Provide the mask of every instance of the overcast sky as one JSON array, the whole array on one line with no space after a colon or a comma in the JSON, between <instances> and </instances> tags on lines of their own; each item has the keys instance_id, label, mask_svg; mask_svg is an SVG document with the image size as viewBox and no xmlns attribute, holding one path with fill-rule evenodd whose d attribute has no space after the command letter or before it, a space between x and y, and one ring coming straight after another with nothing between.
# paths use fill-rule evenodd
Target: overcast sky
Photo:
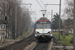
<instances>
[{"instance_id":1,"label":"overcast sky","mask_svg":"<svg viewBox=\"0 0 75 50\"><path fill-rule=\"evenodd\" d=\"M32 20L35 21L35 17L36 17L36 19L39 19L40 17L42 17L42 12L40 10L42 10L45 9L44 5L43 4L59 4L59 2L60 0L38 0L36 1L36 0L22 0L23 3L31 3L32 5L31 8L30 8L30 6L27 6L30 9L30 11L33 11L34 13L32 14ZM55 5L49 5L46 7L47 12L50 12L50 13L48 13L47 18L51 20L51 15L50 14L51 14L51 10L53 10L54 13L53 14L58 13L59 12L59 5L57 5L55 6ZM61 0L61 5L63 5L61 6L61 14L63 14L64 11L64 8L65 6L64 6L65 5L65 0ZM37 2L37 1L39 1ZM38 3L39 2L39 4ZM39 5L39 4L41 4ZM40 6L40 5L42 5ZM42 8L41 7L42 7ZM32 10L31 9L32 9Z\"/></svg>"}]
</instances>

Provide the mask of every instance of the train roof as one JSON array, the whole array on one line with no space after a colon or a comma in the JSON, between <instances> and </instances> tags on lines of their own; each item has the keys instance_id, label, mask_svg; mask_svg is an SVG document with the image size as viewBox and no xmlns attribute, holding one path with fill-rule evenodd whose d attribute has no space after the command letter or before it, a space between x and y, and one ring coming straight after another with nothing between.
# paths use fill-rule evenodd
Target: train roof
<instances>
[{"instance_id":1,"label":"train roof","mask_svg":"<svg viewBox=\"0 0 75 50\"><path fill-rule=\"evenodd\" d=\"M38 20L50 20L45 17L42 17Z\"/></svg>"},{"instance_id":2,"label":"train roof","mask_svg":"<svg viewBox=\"0 0 75 50\"><path fill-rule=\"evenodd\" d=\"M37 22L46 21L50 22L50 20L45 17L41 17L38 21L37 19Z\"/></svg>"}]
</instances>

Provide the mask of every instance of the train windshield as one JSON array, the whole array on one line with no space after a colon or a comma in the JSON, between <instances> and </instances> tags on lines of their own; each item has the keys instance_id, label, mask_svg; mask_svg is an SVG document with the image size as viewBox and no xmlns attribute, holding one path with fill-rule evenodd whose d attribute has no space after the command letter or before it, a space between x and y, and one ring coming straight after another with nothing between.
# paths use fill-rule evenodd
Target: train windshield
<instances>
[{"instance_id":1,"label":"train windshield","mask_svg":"<svg viewBox=\"0 0 75 50\"><path fill-rule=\"evenodd\" d=\"M36 29L50 29L50 23L37 23L36 25Z\"/></svg>"}]
</instances>

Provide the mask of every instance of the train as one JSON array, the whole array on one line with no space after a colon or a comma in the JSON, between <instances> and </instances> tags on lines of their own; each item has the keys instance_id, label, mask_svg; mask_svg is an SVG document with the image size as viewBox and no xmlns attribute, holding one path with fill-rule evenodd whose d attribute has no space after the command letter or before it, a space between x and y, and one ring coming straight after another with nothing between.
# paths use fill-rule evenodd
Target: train
<instances>
[{"instance_id":1,"label":"train","mask_svg":"<svg viewBox=\"0 0 75 50\"><path fill-rule=\"evenodd\" d=\"M52 22L51 24L50 20L45 17L41 17L40 19L35 22L34 29L34 35L37 40L42 41L51 40L53 36L52 29Z\"/></svg>"}]
</instances>

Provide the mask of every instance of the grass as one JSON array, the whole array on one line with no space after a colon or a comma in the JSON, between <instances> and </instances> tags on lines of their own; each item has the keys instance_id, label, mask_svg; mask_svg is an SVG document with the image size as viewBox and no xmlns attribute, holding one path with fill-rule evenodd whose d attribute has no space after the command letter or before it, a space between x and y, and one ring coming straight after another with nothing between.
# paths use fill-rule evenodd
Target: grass
<instances>
[{"instance_id":1,"label":"grass","mask_svg":"<svg viewBox=\"0 0 75 50\"><path fill-rule=\"evenodd\" d=\"M11 39L4 39L7 40L13 40Z\"/></svg>"},{"instance_id":2,"label":"grass","mask_svg":"<svg viewBox=\"0 0 75 50\"><path fill-rule=\"evenodd\" d=\"M53 32L53 36L56 36L58 39L58 32Z\"/></svg>"},{"instance_id":3,"label":"grass","mask_svg":"<svg viewBox=\"0 0 75 50\"><path fill-rule=\"evenodd\" d=\"M65 36L61 36L60 34L60 41L64 43L61 43L61 45L62 45L66 44L71 46L72 45L74 44L69 42L72 40L73 35ZM57 37L58 39L58 32L53 32L53 35ZM65 37L65 38L64 39L64 37Z\"/></svg>"},{"instance_id":4,"label":"grass","mask_svg":"<svg viewBox=\"0 0 75 50\"><path fill-rule=\"evenodd\" d=\"M23 33L23 35L18 37L19 38L23 36L27 35L28 32L30 32L30 27L28 31Z\"/></svg>"}]
</instances>

